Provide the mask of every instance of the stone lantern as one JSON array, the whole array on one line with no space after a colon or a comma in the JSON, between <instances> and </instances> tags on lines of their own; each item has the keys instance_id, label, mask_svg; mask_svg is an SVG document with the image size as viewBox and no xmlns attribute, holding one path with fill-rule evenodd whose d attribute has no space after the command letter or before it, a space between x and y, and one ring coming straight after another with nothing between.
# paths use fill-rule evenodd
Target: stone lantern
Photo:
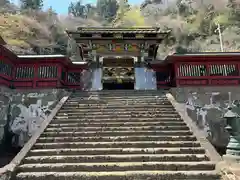
<instances>
[{"instance_id":1,"label":"stone lantern","mask_svg":"<svg viewBox=\"0 0 240 180\"><path fill-rule=\"evenodd\" d=\"M225 118L227 122L227 126L224 128L229 132L230 136L230 139L228 144L227 147L226 155L224 157L228 159L235 160L239 161L240 159L240 120L238 114L234 113L231 106L228 106L227 111L224 115L224 119Z\"/></svg>"}]
</instances>

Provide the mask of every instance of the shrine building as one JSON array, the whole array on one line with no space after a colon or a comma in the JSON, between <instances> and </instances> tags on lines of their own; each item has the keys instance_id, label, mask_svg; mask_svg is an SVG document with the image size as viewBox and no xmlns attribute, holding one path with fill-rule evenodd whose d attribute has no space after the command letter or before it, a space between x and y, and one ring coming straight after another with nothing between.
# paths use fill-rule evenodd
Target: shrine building
<instances>
[{"instance_id":1,"label":"shrine building","mask_svg":"<svg viewBox=\"0 0 240 180\"><path fill-rule=\"evenodd\" d=\"M127 88L134 89L135 79L134 67L142 67L146 66L146 63L156 60L156 57L159 44L169 35L170 31L163 31L159 28L78 28L78 31L67 31L67 33L78 45L80 54L79 55L83 61L90 62L92 67L102 67L102 77L103 89L112 87L114 90L114 86L120 84Z\"/></svg>"},{"instance_id":2,"label":"shrine building","mask_svg":"<svg viewBox=\"0 0 240 180\"><path fill-rule=\"evenodd\" d=\"M66 31L70 39L75 41L79 50L77 55L81 61L75 62L71 61L69 57L62 55L16 55L5 46L6 44L2 38L0 40L0 84L12 88L50 88L83 89L83 82L82 80L83 72L99 69L102 71L99 81L102 85L102 89L136 89L136 82L143 81L136 73L136 68L140 67L153 72L155 79L156 89L176 87L193 86L231 86L240 84L240 60L240 53L236 52L226 52L175 54L167 56L163 61L156 58L158 48L162 41L170 36L171 31L163 31L159 28L112 28L104 27L100 28L92 27L85 28L81 27L74 31Z\"/></svg>"}]
</instances>

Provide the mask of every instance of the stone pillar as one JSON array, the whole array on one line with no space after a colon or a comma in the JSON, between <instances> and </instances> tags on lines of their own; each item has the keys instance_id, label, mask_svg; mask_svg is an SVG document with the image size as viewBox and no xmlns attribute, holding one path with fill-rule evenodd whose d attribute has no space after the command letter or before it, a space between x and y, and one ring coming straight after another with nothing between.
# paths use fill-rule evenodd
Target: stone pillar
<instances>
[{"instance_id":1,"label":"stone pillar","mask_svg":"<svg viewBox=\"0 0 240 180\"><path fill-rule=\"evenodd\" d=\"M144 50L141 50L141 63L145 62L144 61Z\"/></svg>"},{"instance_id":2,"label":"stone pillar","mask_svg":"<svg viewBox=\"0 0 240 180\"><path fill-rule=\"evenodd\" d=\"M93 50L92 52L93 58L93 62L96 63L97 61L97 57L96 50Z\"/></svg>"},{"instance_id":3,"label":"stone pillar","mask_svg":"<svg viewBox=\"0 0 240 180\"><path fill-rule=\"evenodd\" d=\"M86 90L90 90L92 89L93 75L94 69L90 68L91 69L84 69L81 73L81 81L82 89Z\"/></svg>"},{"instance_id":4,"label":"stone pillar","mask_svg":"<svg viewBox=\"0 0 240 180\"><path fill-rule=\"evenodd\" d=\"M99 63L101 68L103 65L103 61L104 57L100 56L102 57L99 56Z\"/></svg>"},{"instance_id":5,"label":"stone pillar","mask_svg":"<svg viewBox=\"0 0 240 180\"><path fill-rule=\"evenodd\" d=\"M135 63L135 67L140 67L141 65L141 56L137 56L136 59Z\"/></svg>"}]
</instances>

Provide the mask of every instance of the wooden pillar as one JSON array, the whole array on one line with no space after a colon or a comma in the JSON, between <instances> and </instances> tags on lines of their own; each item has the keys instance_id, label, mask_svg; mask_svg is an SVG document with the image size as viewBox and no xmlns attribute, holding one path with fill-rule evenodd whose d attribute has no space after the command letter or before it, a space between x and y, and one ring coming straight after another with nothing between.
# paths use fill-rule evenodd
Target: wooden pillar
<instances>
[{"instance_id":1,"label":"wooden pillar","mask_svg":"<svg viewBox=\"0 0 240 180\"><path fill-rule=\"evenodd\" d=\"M170 85L171 87L175 87L176 85L176 74L177 72L175 70L174 64L170 64L169 66L170 74Z\"/></svg>"},{"instance_id":2,"label":"wooden pillar","mask_svg":"<svg viewBox=\"0 0 240 180\"><path fill-rule=\"evenodd\" d=\"M36 88L37 87L38 75L38 71L39 67L40 67L38 63L36 63L33 65L34 71L33 84L33 88Z\"/></svg>"},{"instance_id":3,"label":"wooden pillar","mask_svg":"<svg viewBox=\"0 0 240 180\"><path fill-rule=\"evenodd\" d=\"M61 82L62 78L61 80L62 72L62 68L61 64L58 64L57 66L58 70L57 68L58 72L57 75L58 73L57 84L57 88L60 88L62 86Z\"/></svg>"},{"instance_id":4,"label":"wooden pillar","mask_svg":"<svg viewBox=\"0 0 240 180\"><path fill-rule=\"evenodd\" d=\"M174 63L175 79L176 85L177 88L180 84L179 83L178 76L179 78L178 69L180 65L179 63ZM180 75L181 77L181 74Z\"/></svg>"},{"instance_id":5,"label":"wooden pillar","mask_svg":"<svg viewBox=\"0 0 240 180\"><path fill-rule=\"evenodd\" d=\"M13 87L14 89L14 84L16 73L16 68L17 68L14 64L12 67L12 72L11 77L12 75L11 79L12 81L10 85L12 89Z\"/></svg>"},{"instance_id":6,"label":"wooden pillar","mask_svg":"<svg viewBox=\"0 0 240 180\"><path fill-rule=\"evenodd\" d=\"M145 54L143 49L142 51L141 49L141 63L145 62L144 61L144 54Z\"/></svg>"}]
</instances>

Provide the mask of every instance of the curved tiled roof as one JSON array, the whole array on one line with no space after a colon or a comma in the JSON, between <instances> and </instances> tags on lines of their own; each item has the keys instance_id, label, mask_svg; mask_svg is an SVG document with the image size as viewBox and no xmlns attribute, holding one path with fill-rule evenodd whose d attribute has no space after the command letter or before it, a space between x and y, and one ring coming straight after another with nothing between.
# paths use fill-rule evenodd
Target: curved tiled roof
<instances>
[{"instance_id":1,"label":"curved tiled roof","mask_svg":"<svg viewBox=\"0 0 240 180\"><path fill-rule=\"evenodd\" d=\"M78 26L77 31L65 31L68 33L168 33L171 31L164 31L162 30L158 27L147 27L129 28L121 28L103 27L79 27Z\"/></svg>"}]
</instances>

